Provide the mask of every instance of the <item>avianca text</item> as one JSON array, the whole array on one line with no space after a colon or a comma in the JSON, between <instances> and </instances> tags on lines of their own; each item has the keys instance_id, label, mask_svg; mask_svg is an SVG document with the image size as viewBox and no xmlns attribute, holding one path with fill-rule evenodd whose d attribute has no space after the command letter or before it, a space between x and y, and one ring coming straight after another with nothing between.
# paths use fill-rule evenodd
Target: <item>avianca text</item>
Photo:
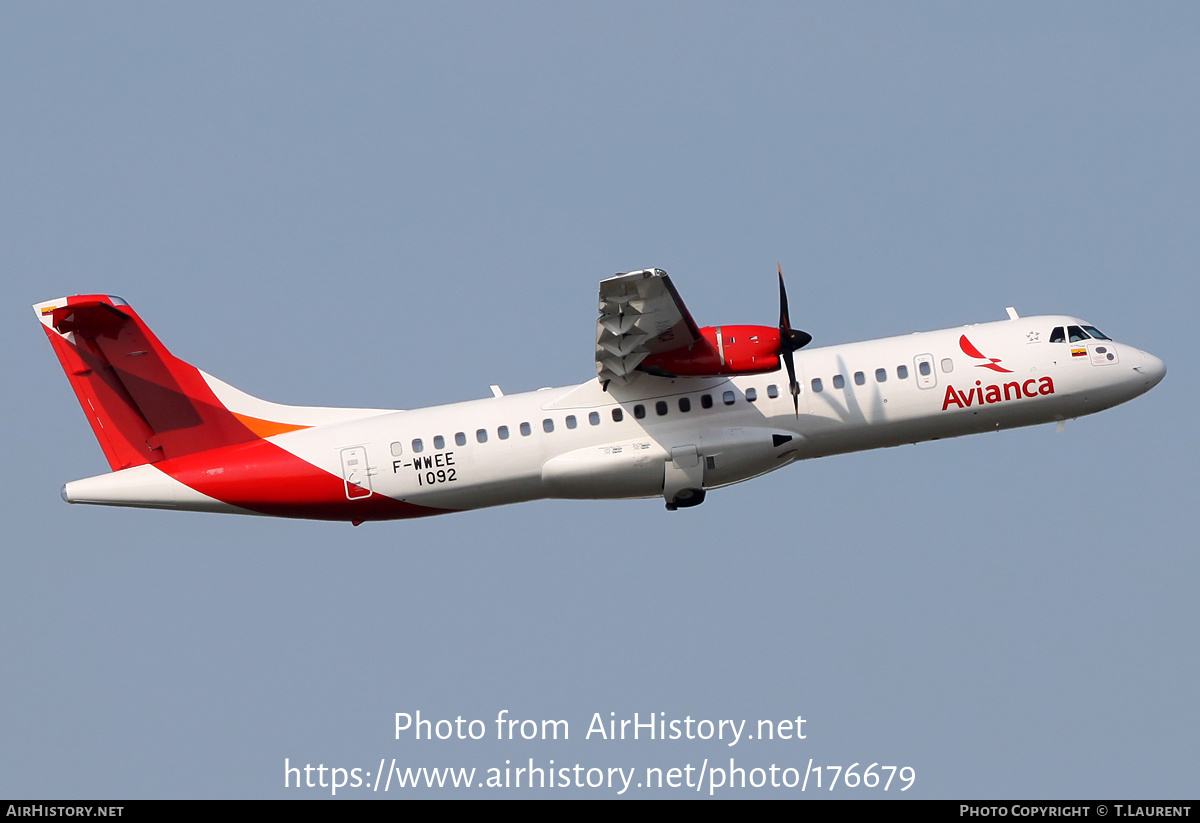
<instances>
[{"instance_id":1,"label":"avianca text","mask_svg":"<svg viewBox=\"0 0 1200 823\"><path fill-rule=\"evenodd\" d=\"M976 381L976 388L972 388L966 393L956 390L952 384L947 387L942 408L943 412L952 405L961 409L975 405L984 405L1023 398L1032 398L1042 395L1050 395L1055 393L1054 385L1051 376L1044 376L1040 378L1031 378L1023 382L1013 381L1002 385L994 384L983 387L981 381Z\"/></svg>"}]
</instances>

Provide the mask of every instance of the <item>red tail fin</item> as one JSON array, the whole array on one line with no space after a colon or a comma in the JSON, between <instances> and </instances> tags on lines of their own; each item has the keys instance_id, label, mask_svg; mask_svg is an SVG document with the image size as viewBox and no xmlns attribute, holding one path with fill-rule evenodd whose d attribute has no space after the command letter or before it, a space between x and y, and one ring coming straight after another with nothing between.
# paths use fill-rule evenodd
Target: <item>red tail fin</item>
<instances>
[{"instance_id":1,"label":"red tail fin","mask_svg":"<svg viewBox=\"0 0 1200 823\"><path fill-rule=\"evenodd\" d=\"M220 402L198 369L173 356L122 298L103 295L86 295L59 299L35 305L35 309L113 471L219 447L259 439Z\"/></svg>"}]
</instances>

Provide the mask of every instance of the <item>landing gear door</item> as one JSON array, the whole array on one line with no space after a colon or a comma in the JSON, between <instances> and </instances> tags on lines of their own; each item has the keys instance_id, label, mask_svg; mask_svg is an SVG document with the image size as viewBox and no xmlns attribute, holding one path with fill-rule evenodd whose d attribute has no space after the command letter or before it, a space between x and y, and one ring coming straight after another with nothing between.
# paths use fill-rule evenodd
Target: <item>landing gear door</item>
<instances>
[{"instance_id":1,"label":"landing gear door","mask_svg":"<svg viewBox=\"0 0 1200 823\"><path fill-rule=\"evenodd\" d=\"M373 494L365 447L359 446L341 449L341 463L347 498L351 500L369 497Z\"/></svg>"},{"instance_id":2,"label":"landing gear door","mask_svg":"<svg viewBox=\"0 0 1200 823\"><path fill-rule=\"evenodd\" d=\"M670 460L665 463L664 488L664 497L669 505L675 503L678 496L687 489L690 494L684 495L693 500L695 495L703 493L704 462L695 445L672 447Z\"/></svg>"}]
</instances>

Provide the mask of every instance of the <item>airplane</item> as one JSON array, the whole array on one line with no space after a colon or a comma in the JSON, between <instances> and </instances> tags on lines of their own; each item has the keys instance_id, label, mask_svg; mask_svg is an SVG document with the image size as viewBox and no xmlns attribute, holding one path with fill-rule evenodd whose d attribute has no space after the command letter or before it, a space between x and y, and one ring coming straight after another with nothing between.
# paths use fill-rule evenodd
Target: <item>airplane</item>
<instances>
[{"instance_id":1,"label":"airplane","mask_svg":"<svg viewBox=\"0 0 1200 823\"><path fill-rule=\"evenodd\" d=\"M779 325L698 327L665 271L647 268L601 280L595 351L596 377L579 385L506 395L495 385L489 398L411 410L284 406L250 396L174 357L123 299L97 294L54 299L33 307L113 471L64 484L61 497L70 503L249 514L359 523L434 515L546 498L587 499L662 498L670 511L702 504L708 491L747 480L805 459L1071 419L1107 409L1145 393L1163 379L1166 367L1160 358L1109 338L1088 322L1069 316L1020 317L1011 306L1001 321L801 351L813 338L792 327L781 268Z\"/></svg>"}]
</instances>

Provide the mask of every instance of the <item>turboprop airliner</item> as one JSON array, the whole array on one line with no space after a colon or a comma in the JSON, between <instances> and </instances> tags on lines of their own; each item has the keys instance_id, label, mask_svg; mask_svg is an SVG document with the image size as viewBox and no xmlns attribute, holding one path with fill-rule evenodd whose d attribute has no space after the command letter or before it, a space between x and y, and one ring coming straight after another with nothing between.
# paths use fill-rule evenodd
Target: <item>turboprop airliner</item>
<instances>
[{"instance_id":1,"label":"turboprop airliner","mask_svg":"<svg viewBox=\"0 0 1200 823\"><path fill-rule=\"evenodd\" d=\"M1113 339L1073 316L1020 316L1009 307L1006 320L802 351L812 337L792 327L781 270L778 326L697 326L665 271L651 269L615 275L600 282L594 378L580 385L505 395L495 386L489 398L413 410L283 406L252 397L174 357L123 299L104 295L71 296L33 306L112 470L63 486L66 502L361 522L427 516L545 498L662 498L670 511L699 505L708 491L756 477L805 459L1071 419L1109 408L1143 394L1164 378L1163 360Z\"/></svg>"}]
</instances>

